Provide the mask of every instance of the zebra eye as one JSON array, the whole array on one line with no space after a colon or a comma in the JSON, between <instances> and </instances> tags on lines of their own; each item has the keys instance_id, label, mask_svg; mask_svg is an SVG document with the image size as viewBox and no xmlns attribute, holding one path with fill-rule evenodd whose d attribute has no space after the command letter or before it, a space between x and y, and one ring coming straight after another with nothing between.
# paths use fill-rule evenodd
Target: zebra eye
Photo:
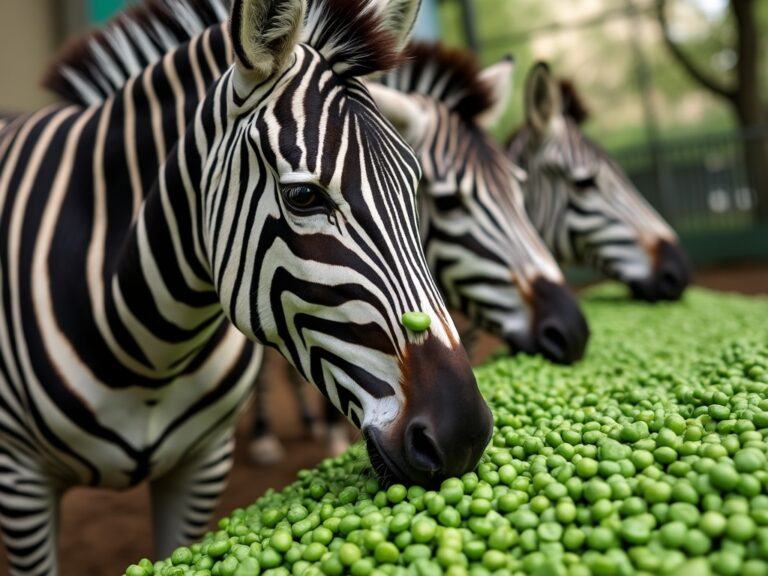
<instances>
[{"instance_id":1,"label":"zebra eye","mask_svg":"<svg viewBox=\"0 0 768 576\"><path fill-rule=\"evenodd\" d=\"M462 208L463 204L459 194L450 194L446 195L434 196L434 202L436 209L440 212L450 212Z\"/></svg>"},{"instance_id":2,"label":"zebra eye","mask_svg":"<svg viewBox=\"0 0 768 576\"><path fill-rule=\"evenodd\" d=\"M573 185L579 190L583 190L597 187L596 178L593 176L579 179L573 181Z\"/></svg>"},{"instance_id":3,"label":"zebra eye","mask_svg":"<svg viewBox=\"0 0 768 576\"><path fill-rule=\"evenodd\" d=\"M300 215L308 215L328 212L329 206L327 197L323 191L319 186L312 184L297 184L283 186L282 194L288 208L293 212Z\"/></svg>"}]
</instances>

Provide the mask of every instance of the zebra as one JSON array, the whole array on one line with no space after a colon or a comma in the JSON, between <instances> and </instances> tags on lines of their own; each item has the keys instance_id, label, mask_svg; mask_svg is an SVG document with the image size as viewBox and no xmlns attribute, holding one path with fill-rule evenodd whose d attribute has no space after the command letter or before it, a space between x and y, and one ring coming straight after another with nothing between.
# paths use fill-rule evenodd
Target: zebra
<instances>
[{"instance_id":1,"label":"zebra","mask_svg":"<svg viewBox=\"0 0 768 576\"><path fill-rule=\"evenodd\" d=\"M424 174L418 191L421 236L430 269L449 306L464 313L476 325L505 340L511 352L539 353L552 362L569 364L581 359L585 351L589 335L588 325L555 260L534 229L525 211L523 192L515 168L506 160L504 149L486 132L510 106L514 63L510 57L482 71L471 53L432 43L411 42L402 64L368 87L375 100L415 150ZM282 448L269 426L264 390L267 383L260 379L250 455L257 464L272 464L282 456ZM327 425L331 453L338 449L339 430L345 430L332 420Z\"/></svg>"},{"instance_id":2,"label":"zebra","mask_svg":"<svg viewBox=\"0 0 768 576\"><path fill-rule=\"evenodd\" d=\"M403 64L380 80L390 90L377 85L369 87L383 109L415 147L425 174L419 189L422 238L430 267L449 305L465 313L475 323L502 338L513 352L540 353L556 363L571 363L583 357L589 333L586 322L555 261L537 236L522 208L522 191L500 148L486 132L509 104L514 63L508 59L482 72L471 54L431 44L413 44L408 48ZM279 458L281 452L267 421L263 378L258 380L256 399L257 407L253 427L254 439L250 452L257 463L270 463ZM334 417L334 411L325 411L334 453L345 443L337 441L344 428ZM402 127L403 111L410 111L417 121Z\"/></svg>"},{"instance_id":3,"label":"zebra","mask_svg":"<svg viewBox=\"0 0 768 576\"><path fill-rule=\"evenodd\" d=\"M61 493L75 484L121 489L149 481L158 556L202 534L232 464L233 422L250 393L264 345L276 349L363 431L372 464L385 483L394 480L431 484L473 468L490 438L494 424L419 243L415 194L421 170L411 149L379 111L360 78L396 64L418 9L419 0L233 0L229 27L216 23L155 63L136 72L172 35L185 33L194 17L216 15L212 5L196 0L149 1L89 39L101 50L71 49L55 78L106 99L89 107L57 104L11 121L0 134L0 461L0 522L13 574L57 574L56 521ZM407 311L422 311L431 321L425 330L410 330L401 319ZM211 47L230 43L236 59L231 67L217 60ZM206 94L192 102L176 98L181 90Z\"/></svg>"},{"instance_id":4,"label":"zebra","mask_svg":"<svg viewBox=\"0 0 768 576\"><path fill-rule=\"evenodd\" d=\"M581 132L579 125L585 118L585 111L571 85L559 86L546 63L535 64L528 76L525 89L525 105L526 123L509 139L508 158L527 172L526 191L526 207L532 221L559 262L589 265L603 275L627 284L634 298L652 302L679 299L690 281L690 265L674 231L640 194L616 162L603 150Z\"/></svg>"},{"instance_id":5,"label":"zebra","mask_svg":"<svg viewBox=\"0 0 768 576\"><path fill-rule=\"evenodd\" d=\"M380 78L381 86L369 87L376 102L414 148L424 173L419 189L422 242L433 274L449 306L464 313L475 325L484 328L507 343L510 352L539 353L552 362L570 364L583 358L589 336L588 326L577 301L566 284L562 272L525 213L523 192L515 171L505 157L504 149L487 132L507 110L512 96L514 60L509 57L481 71L473 54L434 43L412 42L403 63Z\"/></svg>"}]
</instances>

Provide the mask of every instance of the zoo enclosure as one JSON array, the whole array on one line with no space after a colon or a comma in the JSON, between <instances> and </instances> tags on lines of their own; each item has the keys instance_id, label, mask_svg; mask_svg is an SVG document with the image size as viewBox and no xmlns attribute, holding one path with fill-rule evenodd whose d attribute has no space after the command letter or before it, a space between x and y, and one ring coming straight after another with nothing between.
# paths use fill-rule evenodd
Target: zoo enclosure
<instances>
[{"instance_id":1,"label":"zoo enclosure","mask_svg":"<svg viewBox=\"0 0 768 576\"><path fill-rule=\"evenodd\" d=\"M765 145L768 140L768 127L764 126L744 131L734 131L722 134L658 141L656 154L647 146L637 146L617 151L614 155L644 196L663 214L679 233L692 259L699 263L709 263L737 259L755 259L768 257L768 223L759 218L759 198L750 184L750 178L745 165L745 147ZM763 165L758 176L763 182L768 176L768 166Z\"/></svg>"},{"instance_id":2,"label":"zoo enclosure","mask_svg":"<svg viewBox=\"0 0 768 576\"><path fill-rule=\"evenodd\" d=\"M601 10L585 17L564 18L559 14L550 20L531 23L509 22L503 31L486 32L479 22L486 13L493 0L439 0L443 7L453 11L460 42L477 52L481 60L487 63L495 61L504 53L518 53L541 41L551 42L564 33L581 35L582 44L588 44L595 29L622 21L632 30L625 43L614 46L607 58L631 61L635 97L642 105L643 137L636 139L637 144L614 146L611 151L640 191L663 216L675 227L694 262L704 264L741 259L768 259L768 200L755 189L768 187L768 162L747 169L746 151L751 147L768 150L768 126L756 126L743 130L722 126L712 131L711 126L698 126L691 135L680 137L662 135L658 103L654 97L657 79L649 62L647 30L655 25L653 0L619 0L605 1ZM579 70L561 70L566 75L577 75ZM598 67L605 62L594 60L589 63Z\"/></svg>"}]
</instances>

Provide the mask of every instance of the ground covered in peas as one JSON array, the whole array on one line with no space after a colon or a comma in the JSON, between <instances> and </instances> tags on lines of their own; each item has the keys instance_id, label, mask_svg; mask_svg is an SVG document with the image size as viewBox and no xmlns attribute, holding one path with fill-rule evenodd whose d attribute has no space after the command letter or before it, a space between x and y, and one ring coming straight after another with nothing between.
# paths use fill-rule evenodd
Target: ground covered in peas
<instances>
[{"instance_id":1,"label":"ground covered in peas","mask_svg":"<svg viewBox=\"0 0 768 576\"><path fill-rule=\"evenodd\" d=\"M444 482L436 491L395 485L383 490L373 478L362 447L354 447L347 455L300 474L297 482L282 492L268 493L247 509L235 511L199 544L176 550L170 559L152 563L146 559L126 569L126 575L267 576L407 576L567 575L571 576L644 574L768 576L768 301L690 290L683 303L649 305L625 301L623 289L608 285L591 292L583 301L594 334L586 361L575 367L556 367L537 357L502 358L477 370L478 381L495 415L495 435L476 471Z\"/></svg>"}]
</instances>

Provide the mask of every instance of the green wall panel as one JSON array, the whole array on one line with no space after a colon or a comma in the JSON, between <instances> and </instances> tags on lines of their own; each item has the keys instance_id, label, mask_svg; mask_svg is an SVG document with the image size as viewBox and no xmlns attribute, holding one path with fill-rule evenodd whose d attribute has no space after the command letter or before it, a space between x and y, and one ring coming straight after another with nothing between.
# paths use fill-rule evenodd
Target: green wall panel
<instances>
[{"instance_id":1,"label":"green wall panel","mask_svg":"<svg viewBox=\"0 0 768 576\"><path fill-rule=\"evenodd\" d=\"M92 23L100 23L110 18L114 13L123 8L129 3L125 0L89 0L89 18Z\"/></svg>"}]
</instances>

